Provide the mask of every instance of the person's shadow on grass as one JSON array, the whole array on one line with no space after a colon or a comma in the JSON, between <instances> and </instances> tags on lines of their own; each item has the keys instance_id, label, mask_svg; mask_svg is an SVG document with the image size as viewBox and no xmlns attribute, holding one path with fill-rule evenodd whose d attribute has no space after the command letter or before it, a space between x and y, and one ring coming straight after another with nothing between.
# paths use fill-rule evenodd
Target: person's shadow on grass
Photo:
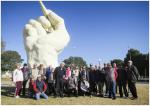
<instances>
[{"instance_id":1,"label":"person's shadow on grass","mask_svg":"<svg viewBox=\"0 0 150 106\"><path fill-rule=\"evenodd\" d=\"M11 97L15 97L15 87L11 86L2 86L1 89L1 95L4 96ZM21 98L28 98L33 99L35 98L31 98L26 95L24 96L20 95ZM21 93L22 93L22 92L21 91Z\"/></svg>"},{"instance_id":2,"label":"person's shadow on grass","mask_svg":"<svg viewBox=\"0 0 150 106\"><path fill-rule=\"evenodd\" d=\"M1 95L4 96L14 97L15 91L15 87L7 86L6 87L4 86L2 87L1 88Z\"/></svg>"}]
</instances>

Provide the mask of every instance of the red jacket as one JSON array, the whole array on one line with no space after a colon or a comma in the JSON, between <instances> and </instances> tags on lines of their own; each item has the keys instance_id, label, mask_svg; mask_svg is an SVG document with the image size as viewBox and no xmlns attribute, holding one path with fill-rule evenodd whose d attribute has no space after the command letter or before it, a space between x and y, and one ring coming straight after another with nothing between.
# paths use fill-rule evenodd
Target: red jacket
<instances>
[{"instance_id":1,"label":"red jacket","mask_svg":"<svg viewBox=\"0 0 150 106\"><path fill-rule=\"evenodd\" d=\"M40 92L36 84L37 84L37 81L35 81L33 87L34 91L37 93L39 93ZM47 88L47 87L44 81L40 81L43 83L43 89L42 87L43 91L41 92L45 92Z\"/></svg>"},{"instance_id":2,"label":"red jacket","mask_svg":"<svg viewBox=\"0 0 150 106\"><path fill-rule=\"evenodd\" d=\"M118 76L117 69L119 68L115 67L114 70L115 80L116 80Z\"/></svg>"}]
</instances>

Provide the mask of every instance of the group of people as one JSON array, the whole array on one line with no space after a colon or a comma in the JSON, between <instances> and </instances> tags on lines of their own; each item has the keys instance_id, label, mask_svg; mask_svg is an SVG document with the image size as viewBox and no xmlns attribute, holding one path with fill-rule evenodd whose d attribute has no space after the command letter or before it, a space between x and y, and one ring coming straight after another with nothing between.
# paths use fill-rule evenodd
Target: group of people
<instances>
[{"instance_id":1,"label":"group of people","mask_svg":"<svg viewBox=\"0 0 150 106\"><path fill-rule=\"evenodd\" d=\"M88 67L84 66L79 68L79 67L72 64L68 67L63 61L58 67L54 68L50 66L45 68L41 63L38 67L35 63L32 68L29 68L26 63L25 65L24 63L23 68L19 68L22 66L20 64L16 64L16 68L13 73L13 82L15 82L16 87L15 94L15 98L19 98L22 90L22 95L25 96L26 92L26 86L28 81L29 81L28 94L28 96L36 99L37 101L41 97L48 99L48 96L54 96L55 98L60 97L69 96L75 96L77 97L81 95L86 96L84 95L89 95L90 97L95 96L106 97L114 99L112 100L116 99L116 96L117 86L119 86L119 91L120 97L123 97L123 93L126 99L129 95L128 92L130 90L132 94L131 100L138 99L136 87L136 82L139 78L139 74L137 69L132 63L132 61L128 61L128 62L127 66L123 67L124 66L117 67L116 63L110 64L111 63L105 64L104 62L104 66L102 69L100 66L96 66L90 65L90 67ZM127 84L129 88L130 89L128 90L127 90ZM122 87L123 89L124 92L122 92ZM104 89L105 87L105 91L104 93Z\"/></svg>"}]
</instances>

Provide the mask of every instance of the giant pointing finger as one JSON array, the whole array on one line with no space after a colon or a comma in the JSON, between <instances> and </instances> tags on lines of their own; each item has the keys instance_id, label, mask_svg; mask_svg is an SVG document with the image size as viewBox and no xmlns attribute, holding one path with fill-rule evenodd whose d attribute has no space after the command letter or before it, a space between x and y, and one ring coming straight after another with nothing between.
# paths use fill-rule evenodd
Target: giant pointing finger
<instances>
[{"instance_id":1,"label":"giant pointing finger","mask_svg":"<svg viewBox=\"0 0 150 106\"><path fill-rule=\"evenodd\" d=\"M64 24L64 20L62 18L52 11L46 8L42 1L39 1L41 6L42 11L45 17L51 22L53 29L59 29L58 25L59 26L61 23L63 25Z\"/></svg>"},{"instance_id":2,"label":"giant pointing finger","mask_svg":"<svg viewBox=\"0 0 150 106\"><path fill-rule=\"evenodd\" d=\"M46 8L42 2L40 0L40 5L44 16L40 16L37 20L33 19L30 19L29 23L26 24L24 28L24 45L26 50L27 58L28 63L31 68L35 64L39 65L42 64L44 65L44 67L48 67L50 65L54 68L58 66L58 56L68 44L70 40L70 37L68 32L65 26L64 19L62 18L52 11Z\"/></svg>"}]
</instances>

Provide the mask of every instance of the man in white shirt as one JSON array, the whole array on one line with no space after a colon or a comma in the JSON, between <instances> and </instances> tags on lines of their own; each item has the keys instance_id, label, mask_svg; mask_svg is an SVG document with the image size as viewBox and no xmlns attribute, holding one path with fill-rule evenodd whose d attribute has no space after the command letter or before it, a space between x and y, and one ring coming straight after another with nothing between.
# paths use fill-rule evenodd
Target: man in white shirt
<instances>
[{"instance_id":1,"label":"man in white shirt","mask_svg":"<svg viewBox=\"0 0 150 106\"><path fill-rule=\"evenodd\" d=\"M32 69L31 72L31 73L34 78L34 80L36 80L38 75L39 71L37 67L37 64L34 64Z\"/></svg>"}]
</instances>

